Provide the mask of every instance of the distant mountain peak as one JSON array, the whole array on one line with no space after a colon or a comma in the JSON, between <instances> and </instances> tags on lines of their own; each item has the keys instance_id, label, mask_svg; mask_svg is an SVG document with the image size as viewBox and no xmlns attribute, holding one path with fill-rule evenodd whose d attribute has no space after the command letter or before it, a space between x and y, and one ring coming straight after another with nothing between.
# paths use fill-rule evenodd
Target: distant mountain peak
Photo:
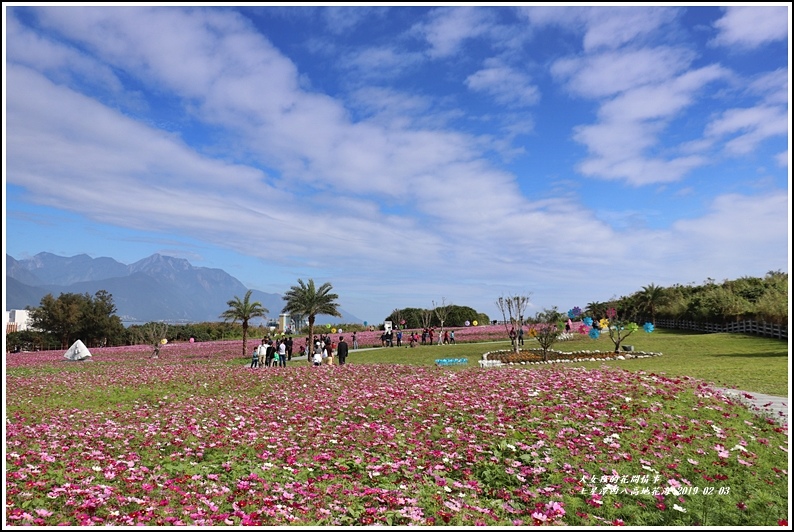
<instances>
[{"instance_id":1,"label":"distant mountain peak","mask_svg":"<svg viewBox=\"0 0 794 532\"><path fill-rule=\"evenodd\" d=\"M169 321L186 322L220 321L220 314L228 309L228 301L237 296L242 297L248 289L238 280L222 269L192 266L188 260L155 253L128 266L107 257L92 259L86 254L64 258L44 251L31 259L17 260L7 254L6 289L6 310L40 306L41 297L49 293L56 296L60 293L94 294L103 289L112 295L119 316L124 316L127 322ZM284 306L283 295L252 290L252 300L258 301L269 310L268 318L276 318ZM341 322L353 323L362 321L341 309L343 316ZM323 317L317 323L327 323Z\"/></svg>"}]
</instances>

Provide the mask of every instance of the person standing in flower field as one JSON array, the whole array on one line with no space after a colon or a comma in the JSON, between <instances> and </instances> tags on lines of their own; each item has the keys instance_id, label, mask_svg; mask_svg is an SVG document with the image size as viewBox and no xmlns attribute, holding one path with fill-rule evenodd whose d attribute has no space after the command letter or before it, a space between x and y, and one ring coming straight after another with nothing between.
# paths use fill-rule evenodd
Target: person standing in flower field
<instances>
[{"instance_id":1,"label":"person standing in flower field","mask_svg":"<svg viewBox=\"0 0 794 532\"><path fill-rule=\"evenodd\" d=\"M257 346L253 349L252 354L252 356L250 368L258 368L259 362L259 347L261 346Z\"/></svg>"},{"instance_id":2,"label":"person standing in flower field","mask_svg":"<svg viewBox=\"0 0 794 532\"><path fill-rule=\"evenodd\" d=\"M519 345L524 345L524 334L523 325L519 325L518 336L518 341Z\"/></svg>"},{"instance_id":3,"label":"person standing in flower field","mask_svg":"<svg viewBox=\"0 0 794 532\"><path fill-rule=\"evenodd\" d=\"M279 366L286 367L287 355L287 347L285 341L282 339L279 344L278 347Z\"/></svg>"},{"instance_id":4,"label":"person standing in flower field","mask_svg":"<svg viewBox=\"0 0 794 532\"><path fill-rule=\"evenodd\" d=\"M357 337L357 333L358 332L354 331L352 337L352 342L354 351L355 350L359 348Z\"/></svg>"},{"instance_id":5,"label":"person standing in flower field","mask_svg":"<svg viewBox=\"0 0 794 532\"><path fill-rule=\"evenodd\" d=\"M319 341L315 343L314 352L312 356L312 362L314 366L320 366L322 362L323 358L323 352Z\"/></svg>"},{"instance_id":6,"label":"person standing in flower field","mask_svg":"<svg viewBox=\"0 0 794 532\"><path fill-rule=\"evenodd\" d=\"M266 343L265 367L272 367L275 353L275 348L272 341Z\"/></svg>"},{"instance_id":7,"label":"person standing in flower field","mask_svg":"<svg viewBox=\"0 0 794 532\"><path fill-rule=\"evenodd\" d=\"M344 365L348 354L348 345L345 341L343 336L339 336L339 342L337 346L337 353L339 365Z\"/></svg>"}]
</instances>

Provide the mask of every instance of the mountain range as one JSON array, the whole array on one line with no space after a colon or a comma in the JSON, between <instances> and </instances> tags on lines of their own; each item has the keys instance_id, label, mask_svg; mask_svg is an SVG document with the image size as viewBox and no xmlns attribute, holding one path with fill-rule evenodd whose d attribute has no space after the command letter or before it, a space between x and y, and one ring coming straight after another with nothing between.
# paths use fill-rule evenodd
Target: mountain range
<instances>
[{"instance_id":1,"label":"mountain range","mask_svg":"<svg viewBox=\"0 0 794 532\"><path fill-rule=\"evenodd\" d=\"M221 269L194 267L187 260L156 254L129 265L124 264L108 257L92 258L85 254L67 257L41 252L30 259L18 260L6 254L6 273L5 306L8 310L39 306L42 298L48 294L58 297L61 293L94 294L102 289L112 295L117 314L125 324L165 321L172 323L192 323L208 321L221 321L220 314L229 308L227 302L236 296L242 299L248 289L238 280ZM252 290L251 301L258 301L269 310L268 319L276 319L285 305L282 295ZM316 324L361 323L359 318L339 308L342 318L317 315Z\"/></svg>"}]
</instances>

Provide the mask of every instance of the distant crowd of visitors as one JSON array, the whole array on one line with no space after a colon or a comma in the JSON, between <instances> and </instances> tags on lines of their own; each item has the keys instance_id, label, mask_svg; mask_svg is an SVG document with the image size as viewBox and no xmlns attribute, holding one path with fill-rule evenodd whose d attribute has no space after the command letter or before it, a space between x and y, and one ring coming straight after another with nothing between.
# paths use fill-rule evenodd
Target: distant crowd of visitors
<instances>
[{"instance_id":1,"label":"distant crowd of visitors","mask_svg":"<svg viewBox=\"0 0 794 532\"><path fill-rule=\"evenodd\" d=\"M268 337L263 338L260 345L253 350L251 364L250 368L265 367L276 367L274 366L286 367L286 362L292 359L293 349L293 341L292 336L278 340L272 340Z\"/></svg>"},{"instance_id":2,"label":"distant crowd of visitors","mask_svg":"<svg viewBox=\"0 0 794 532\"><path fill-rule=\"evenodd\" d=\"M307 337L302 354L306 357L308 362L315 366L326 365L333 365L335 357L340 365L344 365L349 351L349 347L343 336L339 336L338 344L334 342L330 335L314 335L313 339ZM286 367L288 361L292 360L294 342L292 337L275 340L265 337L252 353L250 368L267 367ZM352 333L353 349L359 349L356 332Z\"/></svg>"},{"instance_id":3,"label":"distant crowd of visitors","mask_svg":"<svg viewBox=\"0 0 794 532\"><path fill-rule=\"evenodd\" d=\"M329 335L315 335L311 338L307 337L302 352L308 362L315 366L335 364L344 365L350 348L344 336L339 336L337 342ZM286 367L286 363L292 359L293 353L293 338L289 337L274 340L267 337L263 338L261 344L252 351L251 368L266 367ZM434 327L425 327L422 332L412 331L408 336L409 345L413 348L419 345L432 345L436 340L438 345L447 344L455 344L455 331L449 328L438 334ZM381 347L402 347L404 334L402 330L390 330L384 330L381 336ZM352 349L359 349L357 333L352 332Z\"/></svg>"}]
</instances>

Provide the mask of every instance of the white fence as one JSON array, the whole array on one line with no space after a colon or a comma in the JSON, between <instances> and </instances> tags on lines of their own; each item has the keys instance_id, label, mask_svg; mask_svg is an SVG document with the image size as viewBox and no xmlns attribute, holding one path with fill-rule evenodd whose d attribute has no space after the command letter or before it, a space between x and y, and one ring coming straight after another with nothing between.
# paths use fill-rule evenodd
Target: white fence
<instances>
[{"instance_id":1,"label":"white fence","mask_svg":"<svg viewBox=\"0 0 794 532\"><path fill-rule=\"evenodd\" d=\"M656 319L656 326L663 328L695 330L703 332L716 333L722 332L751 334L787 340L787 326L783 325L770 324L748 320L739 321L722 324L705 323L685 320L661 319Z\"/></svg>"}]
</instances>

